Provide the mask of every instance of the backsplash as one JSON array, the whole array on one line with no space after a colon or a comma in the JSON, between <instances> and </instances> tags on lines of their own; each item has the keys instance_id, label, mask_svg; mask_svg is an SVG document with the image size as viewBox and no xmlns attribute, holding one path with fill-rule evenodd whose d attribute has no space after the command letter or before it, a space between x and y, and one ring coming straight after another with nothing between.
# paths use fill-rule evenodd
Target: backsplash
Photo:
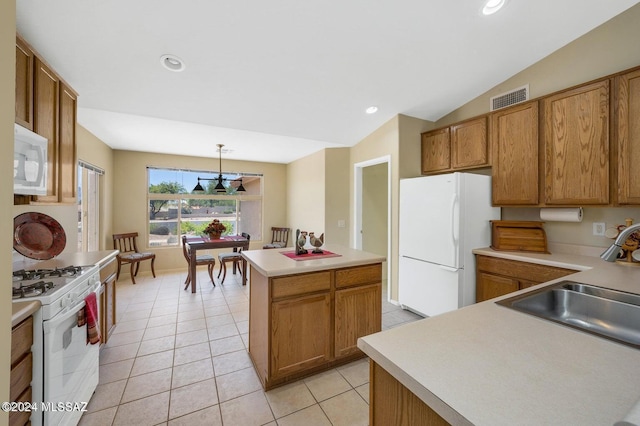
<instances>
[{"instance_id":1,"label":"backsplash","mask_svg":"<svg viewBox=\"0 0 640 426\"><path fill-rule=\"evenodd\" d=\"M633 219L634 223L640 222L640 207L626 207L622 208L602 207L584 207L584 212L583 221L579 223L563 222L545 222L544 227L547 237L549 243L557 243L584 246L609 247L612 240L603 236L593 236L593 222L604 222L607 228L626 223L624 219L629 218ZM540 221L539 208L502 208L502 220L515 220Z\"/></svg>"}]
</instances>

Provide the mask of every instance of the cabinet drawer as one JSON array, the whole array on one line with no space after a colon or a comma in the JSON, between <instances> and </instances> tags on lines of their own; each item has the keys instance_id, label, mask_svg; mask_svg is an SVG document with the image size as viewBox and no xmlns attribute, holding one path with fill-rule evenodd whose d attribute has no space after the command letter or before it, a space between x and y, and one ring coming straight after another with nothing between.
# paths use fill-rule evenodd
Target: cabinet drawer
<instances>
[{"instance_id":1,"label":"cabinet drawer","mask_svg":"<svg viewBox=\"0 0 640 426\"><path fill-rule=\"evenodd\" d=\"M29 424L30 414L32 414L28 411L12 411L9 415L9 426L21 426ZM33 401L32 396L32 390L30 386L15 400L12 399L12 402L29 402L29 403Z\"/></svg>"},{"instance_id":2,"label":"cabinet drawer","mask_svg":"<svg viewBox=\"0 0 640 426\"><path fill-rule=\"evenodd\" d=\"M497 258L485 256L477 256L477 266L478 270L504 275L510 277L541 283L578 272L575 270L555 267L524 262Z\"/></svg>"},{"instance_id":3,"label":"cabinet drawer","mask_svg":"<svg viewBox=\"0 0 640 426\"><path fill-rule=\"evenodd\" d=\"M336 288L357 285L379 282L381 281L382 268L381 264L377 264L373 265L369 265L360 267L356 267L338 270L336 272Z\"/></svg>"},{"instance_id":4,"label":"cabinet drawer","mask_svg":"<svg viewBox=\"0 0 640 426\"><path fill-rule=\"evenodd\" d=\"M116 259L114 258L107 263L101 266L100 271L100 278L101 282L105 282L110 276L116 273L117 266Z\"/></svg>"},{"instance_id":5,"label":"cabinet drawer","mask_svg":"<svg viewBox=\"0 0 640 426\"><path fill-rule=\"evenodd\" d=\"M29 351L28 355L13 368L11 369L10 378L10 400L15 401L30 385L32 377L32 355Z\"/></svg>"},{"instance_id":6,"label":"cabinet drawer","mask_svg":"<svg viewBox=\"0 0 640 426\"><path fill-rule=\"evenodd\" d=\"M16 326L12 331L11 346L11 365L13 366L27 353L31 351L31 347L33 343L33 321L32 317L29 317Z\"/></svg>"},{"instance_id":7,"label":"cabinet drawer","mask_svg":"<svg viewBox=\"0 0 640 426\"><path fill-rule=\"evenodd\" d=\"M272 280L272 298L274 299L311 293L319 291L329 291L331 287L331 272L327 271L321 272L274 278Z\"/></svg>"}]
</instances>

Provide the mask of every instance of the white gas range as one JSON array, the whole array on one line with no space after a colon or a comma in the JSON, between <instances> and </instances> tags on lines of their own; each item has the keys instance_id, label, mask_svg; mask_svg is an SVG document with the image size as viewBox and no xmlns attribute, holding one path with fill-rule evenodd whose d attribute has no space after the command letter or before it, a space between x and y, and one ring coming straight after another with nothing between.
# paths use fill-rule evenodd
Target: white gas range
<instances>
[{"instance_id":1,"label":"white gas range","mask_svg":"<svg viewBox=\"0 0 640 426\"><path fill-rule=\"evenodd\" d=\"M75 408L89 401L98 383L99 344L92 344L88 342L87 324L79 325L78 317L84 317L85 299L90 293L95 293L99 302L100 282L99 267L95 265L45 269L33 269L13 271L13 301L39 300L42 306L34 316L34 342L32 348L33 363L32 402L39 404L39 411L32 411L31 420L32 425L76 425L83 412L76 409L66 410L67 403L79 403Z\"/></svg>"}]
</instances>

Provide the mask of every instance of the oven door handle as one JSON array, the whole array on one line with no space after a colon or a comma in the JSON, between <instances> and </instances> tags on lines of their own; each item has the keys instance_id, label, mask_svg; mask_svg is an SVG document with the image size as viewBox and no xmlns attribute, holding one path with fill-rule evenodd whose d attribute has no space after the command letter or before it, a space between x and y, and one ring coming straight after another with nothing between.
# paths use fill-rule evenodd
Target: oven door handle
<instances>
[{"instance_id":1,"label":"oven door handle","mask_svg":"<svg viewBox=\"0 0 640 426\"><path fill-rule=\"evenodd\" d=\"M70 318L77 315L78 312L85 307L85 302L83 299L81 302L70 308L66 311L64 311L55 316L50 320L44 321L43 324L44 333L47 334L53 329Z\"/></svg>"}]
</instances>

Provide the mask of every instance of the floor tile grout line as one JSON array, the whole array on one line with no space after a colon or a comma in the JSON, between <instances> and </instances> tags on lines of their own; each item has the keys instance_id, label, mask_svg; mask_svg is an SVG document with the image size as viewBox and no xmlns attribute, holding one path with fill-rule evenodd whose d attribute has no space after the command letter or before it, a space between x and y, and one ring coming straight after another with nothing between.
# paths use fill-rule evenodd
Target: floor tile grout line
<instances>
[{"instance_id":1,"label":"floor tile grout line","mask_svg":"<svg viewBox=\"0 0 640 426\"><path fill-rule=\"evenodd\" d=\"M244 348L237 351L238 353L243 350L247 351L245 340L242 338L242 334L239 326L239 322L246 322L246 320L239 320L238 317L242 319L242 311L245 309L239 309L231 313L231 305L238 305L244 302L248 302L247 293L241 287L236 291L230 290L225 292L222 288L221 295L224 299L224 303L228 311L228 314L218 314L221 315L230 315L234 325L235 331L234 335L240 337ZM191 303L197 303L200 305L196 308L202 311L204 322L204 327L201 329L184 331L183 333L188 333L194 331L201 330L205 330L208 338L212 322L206 320L219 315L213 315L209 317L206 315L204 306L205 300L210 300L217 299L214 297L205 297L204 292L198 292L195 300L184 297L180 297L177 301L177 311L176 316L182 313L192 312L192 310L185 310L180 313L180 305ZM353 390L355 390L359 397L367 403L364 399L343 373L336 368L341 377L348 383L349 390L334 395L322 401L317 401L316 397L311 393L313 397L314 403L301 409L310 408L314 405L320 405L320 403L326 401ZM215 368L213 364L213 359L217 356L227 355L229 353L236 352L236 351L233 351L219 354L214 356L214 355L211 349L212 345L216 340L220 340L227 337L222 337L220 338L211 340L207 339L208 349L209 355L208 359L211 361L214 372L214 382L216 378L233 373L232 371L219 376L215 374ZM178 333L178 321L176 317L175 326L173 335L174 341L173 349L174 355L172 363L172 370L175 366L175 351L179 348L175 348L175 344L177 335L182 333ZM212 405L217 405L220 416L222 416L219 391L216 384L216 391L218 403ZM136 351L136 355L133 359L135 364L135 360L138 356L141 347L144 341L142 340L135 342L137 346ZM267 398L266 398L272 417L277 420L286 416L281 416L280 418L276 418L275 413L271 404ZM164 290L159 285L155 290L156 298ZM153 328L148 326L149 321L151 317L146 319L147 323L144 328L143 337L146 332L147 328ZM251 394L252 392L238 396L229 400L230 401L237 398ZM186 348L195 345L200 343L193 343L180 348ZM322 410L325 417L331 422L331 420L326 412ZM183 386L176 388L172 388L168 391L172 392L181 388ZM194 321L201 318L195 318L188 320L182 321L180 322ZM287 414L287 416L296 413L301 410L300 409ZM128 306L120 312L125 312L130 308ZM308 385L303 381L308 391L310 392ZM169 419L170 407L166 418ZM128 383L129 378L138 376L130 376L126 379ZM173 381L173 370L172 372L172 383ZM179 296L184 296L181 292ZM150 354L157 353L159 352L153 352ZM363 383L360 387L367 383ZM191 414L192 413L187 413L184 415ZM245 369L251 368L249 366ZM115 415L117 417L117 411ZM263 390L263 395L265 395ZM244 370L240 369L239 371ZM254 391L257 392L260 390ZM193 384L198 382L194 382ZM321 410L322 406L320 406ZM123 395L124 397L124 390Z\"/></svg>"}]
</instances>

